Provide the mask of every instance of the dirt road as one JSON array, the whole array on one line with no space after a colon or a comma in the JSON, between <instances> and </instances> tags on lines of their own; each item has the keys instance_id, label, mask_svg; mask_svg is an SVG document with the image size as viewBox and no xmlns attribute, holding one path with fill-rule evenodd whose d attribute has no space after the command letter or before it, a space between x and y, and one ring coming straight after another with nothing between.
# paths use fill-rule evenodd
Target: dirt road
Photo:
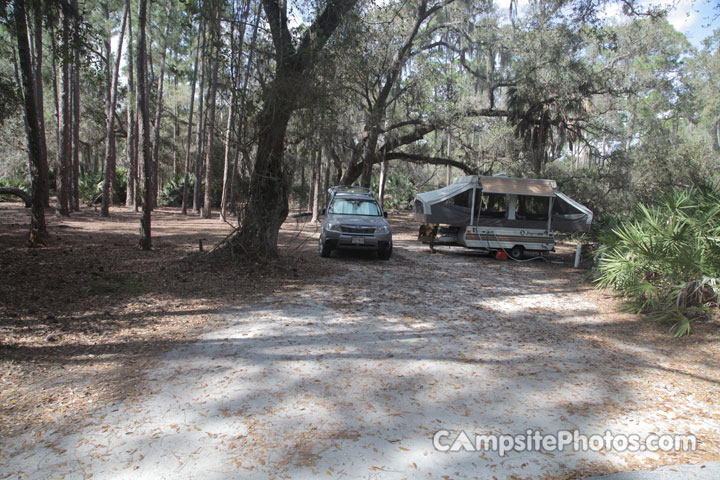
<instances>
[{"instance_id":1,"label":"dirt road","mask_svg":"<svg viewBox=\"0 0 720 480\"><path fill-rule=\"evenodd\" d=\"M568 478L664 464L683 463L716 458L720 453L719 369L715 359L700 353L717 348L717 343L684 344L684 349L636 317L617 313L615 301L594 291L575 269L541 262L502 262L460 250L431 254L400 230L392 260L383 263L370 255L341 254L325 260L335 273L312 283L277 292L252 303L229 306L221 313L223 326L164 356L159 366L148 374L145 393L130 401L105 406L88 417L73 433L18 436L1 440L0 477L133 479L140 478L258 479L275 478ZM441 443L448 445L459 433L521 435L569 430L587 436L598 434L695 434L699 441L694 452L552 451L518 451L442 452L432 446L435 433L447 429Z\"/></svg>"}]
</instances>

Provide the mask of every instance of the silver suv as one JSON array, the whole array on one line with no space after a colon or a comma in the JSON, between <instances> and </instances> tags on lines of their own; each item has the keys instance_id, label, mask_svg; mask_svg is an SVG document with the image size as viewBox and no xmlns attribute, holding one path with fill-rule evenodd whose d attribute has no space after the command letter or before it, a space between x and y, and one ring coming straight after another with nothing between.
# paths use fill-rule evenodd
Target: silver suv
<instances>
[{"instance_id":1,"label":"silver suv","mask_svg":"<svg viewBox=\"0 0 720 480\"><path fill-rule=\"evenodd\" d=\"M380 207L371 190L361 187L351 187L337 186L329 189L329 205L324 214L319 241L319 253L321 257L329 257L333 249L369 249L376 250L380 259L387 260L392 256L392 234L391 229L386 219L387 215Z\"/></svg>"}]
</instances>

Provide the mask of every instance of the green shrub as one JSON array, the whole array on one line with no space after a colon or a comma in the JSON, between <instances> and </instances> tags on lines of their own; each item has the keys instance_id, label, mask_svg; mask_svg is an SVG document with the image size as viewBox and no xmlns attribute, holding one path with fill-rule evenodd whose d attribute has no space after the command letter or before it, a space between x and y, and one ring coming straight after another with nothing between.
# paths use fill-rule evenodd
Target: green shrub
<instances>
[{"instance_id":1,"label":"green shrub","mask_svg":"<svg viewBox=\"0 0 720 480\"><path fill-rule=\"evenodd\" d=\"M165 183L160 193L159 200L160 205L178 207L182 205L182 198L184 186L184 175L179 175ZM189 177L189 183L188 198L192 201L192 186L194 182L194 177L191 173Z\"/></svg>"},{"instance_id":2,"label":"green shrub","mask_svg":"<svg viewBox=\"0 0 720 480\"><path fill-rule=\"evenodd\" d=\"M19 188L29 194L30 194L32 189L30 181L24 178L14 177L4 178L0 179L0 186L14 187Z\"/></svg>"},{"instance_id":3,"label":"green shrub","mask_svg":"<svg viewBox=\"0 0 720 480\"><path fill-rule=\"evenodd\" d=\"M715 188L694 188L673 191L655 205L639 205L633 216L600 236L604 243L598 254L599 286L610 288L626 299L628 307L638 313L648 313L652 319L672 322L671 332L677 337L690 333L692 320L707 315L720 294L720 192Z\"/></svg>"},{"instance_id":4,"label":"green shrub","mask_svg":"<svg viewBox=\"0 0 720 480\"><path fill-rule=\"evenodd\" d=\"M117 167L116 172L116 183L117 189L116 196L119 202L124 205L127 193L127 170L121 167Z\"/></svg>"},{"instance_id":5,"label":"green shrub","mask_svg":"<svg viewBox=\"0 0 720 480\"><path fill-rule=\"evenodd\" d=\"M412 205L417 192L417 188L413 182L408 176L400 174L390 173L385 183L384 206L385 210L405 209ZM372 188L375 192L379 192L379 179L373 177Z\"/></svg>"},{"instance_id":6,"label":"green shrub","mask_svg":"<svg viewBox=\"0 0 720 480\"><path fill-rule=\"evenodd\" d=\"M181 206L184 182L184 175L179 175L176 177L166 182L160 193L159 200L160 205L177 207ZM222 179L214 179L212 183L211 193L212 199L212 208L220 208L222 194ZM192 203L194 183L194 176L191 174L189 178L188 193L188 201ZM204 182L201 186L201 203L204 199Z\"/></svg>"},{"instance_id":7,"label":"green shrub","mask_svg":"<svg viewBox=\"0 0 720 480\"><path fill-rule=\"evenodd\" d=\"M93 203L102 196L103 182L103 175L100 173L95 173L89 172L79 176L78 183L80 202L83 203Z\"/></svg>"},{"instance_id":8,"label":"green shrub","mask_svg":"<svg viewBox=\"0 0 720 480\"><path fill-rule=\"evenodd\" d=\"M80 202L87 204L97 203L101 201L103 190L104 177L102 172L88 172L79 176L78 183ZM116 168L116 181L117 189L116 196L120 203L124 203L126 197L127 185L127 171L123 168Z\"/></svg>"}]
</instances>

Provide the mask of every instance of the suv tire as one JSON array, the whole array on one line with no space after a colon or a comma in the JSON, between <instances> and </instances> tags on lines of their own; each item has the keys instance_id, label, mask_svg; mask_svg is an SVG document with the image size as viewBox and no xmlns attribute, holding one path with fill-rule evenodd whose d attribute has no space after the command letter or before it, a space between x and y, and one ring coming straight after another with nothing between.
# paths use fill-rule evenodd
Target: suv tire
<instances>
[{"instance_id":1,"label":"suv tire","mask_svg":"<svg viewBox=\"0 0 720 480\"><path fill-rule=\"evenodd\" d=\"M378 257L382 260L388 260L391 258L392 252L392 243L388 246L383 248L378 249Z\"/></svg>"},{"instance_id":2,"label":"suv tire","mask_svg":"<svg viewBox=\"0 0 720 480\"><path fill-rule=\"evenodd\" d=\"M318 247L319 255L324 258L330 257L332 250L333 249L326 245L322 238L320 238Z\"/></svg>"}]
</instances>

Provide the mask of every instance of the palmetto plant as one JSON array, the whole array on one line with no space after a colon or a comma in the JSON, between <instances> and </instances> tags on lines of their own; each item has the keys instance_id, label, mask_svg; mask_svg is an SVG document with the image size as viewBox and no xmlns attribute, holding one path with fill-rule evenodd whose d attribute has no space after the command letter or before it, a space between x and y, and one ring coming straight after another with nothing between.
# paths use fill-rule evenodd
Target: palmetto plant
<instances>
[{"instance_id":1,"label":"palmetto plant","mask_svg":"<svg viewBox=\"0 0 720 480\"><path fill-rule=\"evenodd\" d=\"M603 237L604 244L598 256L599 286L612 289L628 301L628 307L638 313L648 313L653 319L672 322L671 333L678 337L690 332L692 320L708 314L720 296L720 193L715 189L693 189L673 191L654 206L639 205L632 218L622 223Z\"/></svg>"},{"instance_id":2,"label":"palmetto plant","mask_svg":"<svg viewBox=\"0 0 720 480\"><path fill-rule=\"evenodd\" d=\"M91 204L98 200L102 194L103 180L102 174L98 173L85 173L87 174L80 175L78 179L78 183L80 198L81 202Z\"/></svg>"}]
</instances>

